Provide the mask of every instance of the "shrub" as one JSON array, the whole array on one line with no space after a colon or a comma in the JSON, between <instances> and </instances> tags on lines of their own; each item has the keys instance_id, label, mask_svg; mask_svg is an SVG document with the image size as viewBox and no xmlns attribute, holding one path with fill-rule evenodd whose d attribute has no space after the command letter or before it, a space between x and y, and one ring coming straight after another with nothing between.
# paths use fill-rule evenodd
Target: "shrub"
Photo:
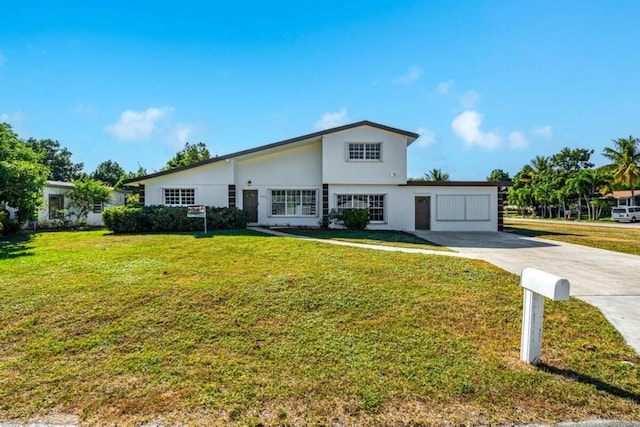
<instances>
[{"instance_id":1,"label":"shrub","mask_svg":"<svg viewBox=\"0 0 640 427\"><path fill-rule=\"evenodd\" d=\"M365 230L369 222L369 210L365 208L366 209L346 209L342 212L338 212L335 208L330 212L329 217L330 222L334 222L345 227L350 230Z\"/></svg>"},{"instance_id":2,"label":"shrub","mask_svg":"<svg viewBox=\"0 0 640 427\"><path fill-rule=\"evenodd\" d=\"M187 218L187 207L151 206L132 207L128 206L118 206L105 209L102 216L106 228L116 233L174 232L193 231L203 230L203 220L199 218ZM207 230L245 228L248 218L245 212L236 208L207 207Z\"/></svg>"}]
</instances>

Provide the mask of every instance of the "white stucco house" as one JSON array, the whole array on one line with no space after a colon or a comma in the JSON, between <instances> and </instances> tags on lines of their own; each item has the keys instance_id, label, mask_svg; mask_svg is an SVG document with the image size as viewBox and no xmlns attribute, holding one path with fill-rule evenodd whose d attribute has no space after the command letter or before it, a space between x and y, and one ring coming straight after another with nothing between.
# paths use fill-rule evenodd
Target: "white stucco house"
<instances>
[{"instance_id":1,"label":"white stucco house","mask_svg":"<svg viewBox=\"0 0 640 427\"><path fill-rule=\"evenodd\" d=\"M458 230L479 231L496 231L502 228L502 191L506 182L431 182L407 180L407 148L418 138L418 134L367 121L361 121L213 158L193 164L128 180L124 184L138 187L140 201L146 205L204 205L220 207L237 207L247 211L251 224L268 226L317 227L332 209L368 208L370 212L370 229L414 230L423 229L438 231Z\"/></svg>"},{"instance_id":2,"label":"white stucco house","mask_svg":"<svg viewBox=\"0 0 640 427\"><path fill-rule=\"evenodd\" d=\"M65 219L71 220L69 209L69 199L67 194L73 187L73 183L60 181L48 181L43 193L44 203L40 209L37 219L37 225L40 227L47 227L57 222ZM86 224L92 226L103 226L102 216L102 212L106 207L113 206L124 205L126 193L127 192L113 189L111 192L111 199L109 203L105 204L98 203L94 205L92 210L88 214Z\"/></svg>"}]
</instances>

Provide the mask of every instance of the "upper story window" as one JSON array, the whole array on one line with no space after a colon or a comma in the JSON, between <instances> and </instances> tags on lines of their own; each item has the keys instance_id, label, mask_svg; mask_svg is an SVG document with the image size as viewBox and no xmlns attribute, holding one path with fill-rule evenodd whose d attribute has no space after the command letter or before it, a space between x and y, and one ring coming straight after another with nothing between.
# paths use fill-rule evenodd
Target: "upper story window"
<instances>
[{"instance_id":1,"label":"upper story window","mask_svg":"<svg viewBox=\"0 0 640 427\"><path fill-rule=\"evenodd\" d=\"M381 143L348 143L348 160L381 160Z\"/></svg>"},{"instance_id":2,"label":"upper story window","mask_svg":"<svg viewBox=\"0 0 640 427\"><path fill-rule=\"evenodd\" d=\"M163 191L164 205L195 205L195 189L191 188L164 188Z\"/></svg>"}]
</instances>

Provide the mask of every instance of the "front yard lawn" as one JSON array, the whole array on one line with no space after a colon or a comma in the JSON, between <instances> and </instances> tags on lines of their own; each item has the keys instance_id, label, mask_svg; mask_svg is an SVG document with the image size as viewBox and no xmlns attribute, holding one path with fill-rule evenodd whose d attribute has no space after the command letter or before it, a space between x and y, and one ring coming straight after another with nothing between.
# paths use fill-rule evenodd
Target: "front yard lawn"
<instances>
[{"instance_id":1,"label":"front yard lawn","mask_svg":"<svg viewBox=\"0 0 640 427\"><path fill-rule=\"evenodd\" d=\"M564 222L555 223L538 221L513 221L505 220L505 230L531 237L537 237L619 252L635 255L640 255L640 229L611 227L575 224Z\"/></svg>"},{"instance_id":2,"label":"front yard lawn","mask_svg":"<svg viewBox=\"0 0 640 427\"><path fill-rule=\"evenodd\" d=\"M354 425L503 424L603 418L640 419L640 359L596 309L574 298L567 302L547 302L543 343L543 366L534 368L519 361L522 296L517 277L483 262L449 257L382 252L265 235L245 230L210 234L112 235L105 232L66 232L46 233L0 241L0 420L35 421L62 414L76 415L81 423L102 425L177 424L210 425L266 425L339 424Z\"/></svg>"}]
</instances>

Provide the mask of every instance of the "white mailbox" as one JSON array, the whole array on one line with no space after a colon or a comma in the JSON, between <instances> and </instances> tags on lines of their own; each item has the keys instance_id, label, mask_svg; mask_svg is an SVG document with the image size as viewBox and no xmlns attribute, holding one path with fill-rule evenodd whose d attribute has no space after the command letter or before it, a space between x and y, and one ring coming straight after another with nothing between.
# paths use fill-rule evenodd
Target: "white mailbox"
<instances>
[{"instance_id":1,"label":"white mailbox","mask_svg":"<svg viewBox=\"0 0 640 427\"><path fill-rule=\"evenodd\" d=\"M541 349L542 328L544 311L544 298L547 297L556 300L569 300L570 284L568 280L531 267L527 267L522 271L521 278L521 285L524 289L524 298L522 332L521 347L521 359L531 364L536 364L540 363Z\"/></svg>"}]
</instances>

